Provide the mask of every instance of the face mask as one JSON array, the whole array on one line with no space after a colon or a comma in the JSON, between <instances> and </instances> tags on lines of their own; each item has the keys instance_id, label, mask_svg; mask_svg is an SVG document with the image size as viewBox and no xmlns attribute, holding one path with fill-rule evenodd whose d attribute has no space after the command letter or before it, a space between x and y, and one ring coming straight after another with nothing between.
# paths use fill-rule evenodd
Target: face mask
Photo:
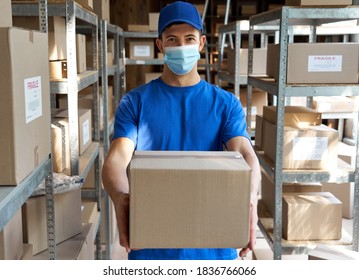
<instances>
[{"instance_id":1,"label":"face mask","mask_svg":"<svg viewBox=\"0 0 359 280\"><path fill-rule=\"evenodd\" d=\"M178 75L184 75L190 72L200 58L200 54L198 50L198 44L194 45L189 45L174 47L166 47L165 50L164 62L165 62L172 72Z\"/></svg>"}]
</instances>

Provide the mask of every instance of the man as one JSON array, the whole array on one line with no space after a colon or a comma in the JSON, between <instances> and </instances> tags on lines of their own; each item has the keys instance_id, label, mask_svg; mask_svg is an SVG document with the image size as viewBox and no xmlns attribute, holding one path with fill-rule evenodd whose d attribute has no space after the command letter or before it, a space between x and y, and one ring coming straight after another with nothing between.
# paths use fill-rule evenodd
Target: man
<instances>
[{"instance_id":1,"label":"man","mask_svg":"<svg viewBox=\"0 0 359 280\"><path fill-rule=\"evenodd\" d=\"M197 69L197 62L200 57L199 51L204 47L206 38L202 33L203 28L200 15L194 5L185 2L177 1L163 8L160 12L158 29L159 37L156 41L158 49L165 55L163 72L161 77L131 91L122 99L116 113L114 136L106 159L103 168L103 182L106 190L114 203L119 231L120 243L129 254L129 259L234 259L238 257L237 251L231 248L219 249L138 249L130 248L128 224L129 200L128 194L129 186L126 169L135 150L178 150L221 151L224 145L228 151L239 151L252 169L251 197L250 241L247 247L240 251L241 257L253 249L256 240L257 208L257 194L260 181L260 172L258 160L253 150L246 128L245 115L242 107L236 96L200 79Z\"/></svg>"}]
</instances>

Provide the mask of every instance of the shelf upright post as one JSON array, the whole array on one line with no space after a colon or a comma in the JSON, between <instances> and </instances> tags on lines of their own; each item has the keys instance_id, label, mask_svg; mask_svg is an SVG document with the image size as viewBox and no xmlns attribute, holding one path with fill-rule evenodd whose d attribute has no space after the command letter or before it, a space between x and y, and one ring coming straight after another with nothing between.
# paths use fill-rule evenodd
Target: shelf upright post
<instances>
[{"instance_id":1,"label":"shelf upright post","mask_svg":"<svg viewBox=\"0 0 359 280\"><path fill-rule=\"evenodd\" d=\"M274 238L274 260L280 260L282 253L282 184L283 180L282 173L282 165L283 153L282 149L283 145L284 129L284 114L285 100L286 74L286 70L288 47L288 16L289 12L287 8L283 7L280 20L280 38L279 69L278 92L277 106L276 141L276 146L275 167L274 174L275 196L274 226L273 230Z\"/></svg>"},{"instance_id":2,"label":"shelf upright post","mask_svg":"<svg viewBox=\"0 0 359 280\"><path fill-rule=\"evenodd\" d=\"M67 83L68 105L69 130L70 142L70 165L71 175L79 175L79 164L78 159L79 155L78 122L78 97L77 99L78 91L77 77L76 54L76 28L75 7L75 3L72 1L66 1L66 35L67 57Z\"/></svg>"},{"instance_id":3,"label":"shelf upright post","mask_svg":"<svg viewBox=\"0 0 359 280\"><path fill-rule=\"evenodd\" d=\"M100 30L101 52L101 72L102 92L103 130L104 158L106 158L109 148L109 141L108 118L108 80L107 57L107 34L108 30L107 25L107 21L103 20L100 20ZM104 194L105 204L103 208L105 218L103 222L106 229L107 229L105 233L106 237L106 254L105 258L109 260L111 255L110 228L109 224L110 216L110 203L108 195L106 191Z\"/></svg>"},{"instance_id":4,"label":"shelf upright post","mask_svg":"<svg viewBox=\"0 0 359 280\"><path fill-rule=\"evenodd\" d=\"M49 259L53 261L56 257L56 251L55 230L54 195L53 185L52 184L53 179L52 172L52 168L50 173L46 176L45 181L46 210L47 226L48 249ZM47 0L39 0L39 30L44 33L48 33L48 17ZM50 162L52 162L51 155L50 156Z\"/></svg>"},{"instance_id":5,"label":"shelf upright post","mask_svg":"<svg viewBox=\"0 0 359 280\"><path fill-rule=\"evenodd\" d=\"M248 37L248 76L252 75L253 71L253 58L254 38L254 27L251 23L249 26ZM247 82L247 99L246 103L247 111L246 117L247 127L247 131L250 136L251 134L251 117L252 99L252 95L253 89L252 84Z\"/></svg>"}]
</instances>

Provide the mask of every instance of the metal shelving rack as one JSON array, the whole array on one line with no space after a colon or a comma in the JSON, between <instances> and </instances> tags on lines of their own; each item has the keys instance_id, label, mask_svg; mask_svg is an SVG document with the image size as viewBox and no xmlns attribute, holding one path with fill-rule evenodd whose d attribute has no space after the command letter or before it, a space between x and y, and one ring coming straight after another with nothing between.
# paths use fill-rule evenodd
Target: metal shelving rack
<instances>
[{"instance_id":1,"label":"metal shelving rack","mask_svg":"<svg viewBox=\"0 0 359 280\"><path fill-rule=\"evenodd\" d=\"M55 235L54 212L53 196L52 173L52 163L51 154L49 154L49 158L40 163L19 185L13 186L2 186L0 189L0 229L1 231L14 215L22 206L40 184L45 180L46 208L48 243L48 247L49 259L51 260L55 259L56 252L55 243ZM39 30L42 32L47 32L47 0L40 0L36 7L39 18Z\"/></svg>"},{"instance_id":2,"label":"metal shelving rack","mask_svg":"<svg viewBox=\"0 0 359 280\"><path fill-rule=\"evenodd\" d=\"M85 9L77 3L71 0L68 0L64 3L47 3L43 1L47 9L48 16L60 16L66 18L67 72L67 79L55 80L50 81L50 90L51 94L67 94L68 98L68 114L69 122L71 173L72 176L78 175L82 178L86 178L93 164L95 164L95 182L99 182L99 174L100 160L99 155L100 145L99 116L98 65L98 19L96 15ZM78 91L90 86L93 88L93 107L94 125L93 142L87 149L83 155L79 156L78 114ZM91 26L93 59L93 69L77 75L76 58L76 33L81 31L81 25ZM12 9L13 15L20 16L39 16L38 4L34 3L12 3ZM97 259L101 259L101 240L100 221L97 227L96 243L97 255ZM98 210L101 211L101 189L98 183L96 186L96 196L98 204Z\"/></svg>"},{"instance_id":3,"label":"metal shelving rack","mask_svg":"<svg viewBox=\"0 0 359 280\"><path fill-rule=\"evenodd\" d=\"M359 156L359 150L356 142L356 164L354 170L350 165L338 160L338 168L334 170L282 170L282 150L284 130L283 126L284 120L284 109L286 97L299 96L336 96L340 95L359 96L359 84L334 84L330 85L316 84L286 84L286 77L287 49L293 26L300 25L310 26L313 38L315 38L316 27L324 23L354 19L359 19L359 8L351 6L349 7L326 8L320 7L284 7L250 17L249 50L247 112L247 124L250 120L252 87L257 87L277 97L276 153L274 167L268 162L261 151L256 151L262 168L274 181L275 187L275 211L274 218L260 214L259 226L273 251L274 259L281 259L281 254L296 254L306 252L310 246L316 242L288 242L282 239L282 183L301 182L355 182L353 230L351 245L354 251L358 251L359 225L359 175L357 167ZM252 77L253 38L255 26L267 26L272 25L279 26L280 61L279 66L279 77L278 81L265 77ZM340 242L333 241L334 245Z\"/></svg>"},{"instance_id":4,"label":"metal shelving rack","mask_svg":"<svg viewBox=\"0 0 359 280\"><path fill-rule=\"evenodd\" d=\"M219 28L218 46L219 56L219 61L217 66L218 72L218 78L219 84L221 80L226 81L234 85L234 92L235 96L239 98L240 90L240 85L247 85L247 75L240 75L240 50L242 35L249 34L249 20L243 20L241 21L237 21L231 22ZM224 54L225 40L224 40L226 35L230 36L234 35L234 47L232 43L231 46L235 51L235 73L231 74L223 70L222 67L223 58ZM263 27L255 27L255 34L260 34L260 45L263 49L268 45L268 36L276 36L278 28L270 26L265 26Z\"/></svg>"}]
</instances>

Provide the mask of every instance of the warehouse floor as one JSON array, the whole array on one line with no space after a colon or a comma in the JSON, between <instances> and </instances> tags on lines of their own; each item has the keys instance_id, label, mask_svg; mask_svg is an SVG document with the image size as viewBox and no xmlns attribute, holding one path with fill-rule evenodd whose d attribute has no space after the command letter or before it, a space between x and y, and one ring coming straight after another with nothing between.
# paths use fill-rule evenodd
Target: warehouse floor
<instances>
[{"instance_id":1,"label":"warehouse floor","mask_svg":"<svg viewBox=\"0 0 359 280\"><path fill-rule=\"evenodd\" d=\"M112 259L115 260L127 260L127 254L124 249L124 248L120 246L118 242L116 242L114 246L113 244L112 251ZM257 231L257 242L256 249L257 249L268 252L270 254L266 254L266 257L271 256L272 256L271 250L269 246L258 228ZM343 228L343 232L344 232L350 236L352 236L353 230L353 220L351 219L344 219L343 217L342 224ZM290 259L305 259L308 257L305 255L298 255L291 258L287 258ZM252 258L252 253L250 253L243 259L249 260L253 259ZM287 259L284 256L283 259Z\"/></svg>"}]
</instances>

